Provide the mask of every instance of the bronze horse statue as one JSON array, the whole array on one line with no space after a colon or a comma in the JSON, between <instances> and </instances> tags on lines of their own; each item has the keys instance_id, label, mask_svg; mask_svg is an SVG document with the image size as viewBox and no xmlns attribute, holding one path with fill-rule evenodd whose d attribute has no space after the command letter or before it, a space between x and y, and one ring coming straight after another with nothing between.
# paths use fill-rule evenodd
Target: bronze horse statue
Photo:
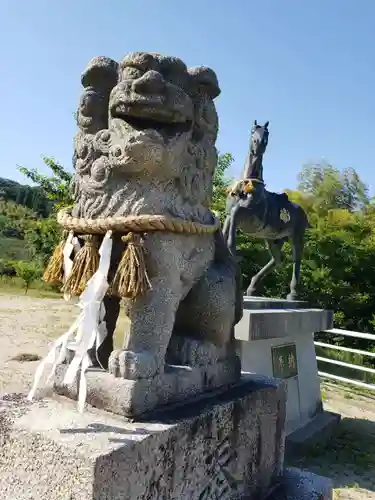
<instances>
[{"instance_id":1,"label":"bronze horse statue","mask_svg":"<svg viewBox=\"0 0 375 500\"><path fill-rule=\"evenodd\" d=\"M254 294L261 280L277 265L281 263L282 257L282 247L287 240L291 241L294 262L292 279L290 285L290 292L287 297L288 300L297 300L297 289L300 279L300 267L303 249L305 232L309 225L307 217L303 209L298 205L290 201L286 193L279 194L267 191L264 186L262 161L268 142L268 122L261 127L255 120L251 133L250 149L241 180L237 181L229 190L226 206L226 217L223 228L223 233L228 247L232 255L236 256L236 232L237 228L257 238L264 238L268 249L271 255L271 260L253 277L247 290L247 295L250 296Z\"/></svg>"}]
</instances>

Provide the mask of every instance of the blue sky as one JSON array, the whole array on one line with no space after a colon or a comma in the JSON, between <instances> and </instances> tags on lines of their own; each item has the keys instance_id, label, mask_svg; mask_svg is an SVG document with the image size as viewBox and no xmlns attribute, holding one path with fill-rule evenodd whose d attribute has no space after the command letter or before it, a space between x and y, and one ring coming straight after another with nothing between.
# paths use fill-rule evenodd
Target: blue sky
<instances>
[{"instance_id":1,"label":"blue sky","mask_svg":"<svg viewBox=\"0 0 375 500\"><path fill-rule=\"evenodd\" d=\"M81 90L80 75L89 60L97 54L119 59L128 51L143 50L178 56L189 65L208 65L217 72L222 92L217 101L220 123L218 147L221 152L231 152L236 160L231 175L240 174L247 153L249 132L253 120L270 121L270 139L264 162L264 175L268 188L278 190L295 187L298 173L304 163L323 159L340 168L354 167L375 192L374 148L375 138L375 0L365 0L191 0L181 2L174 0L0 0L0 57L2 68L0 82L1 107L0 124L1 149L0 160L0 175L22 181L23 177L16 169L16 164L43 169L41 154L53 157L70 168L75 125L72 115L76 108Z\"/></svg>"}]
</instances>

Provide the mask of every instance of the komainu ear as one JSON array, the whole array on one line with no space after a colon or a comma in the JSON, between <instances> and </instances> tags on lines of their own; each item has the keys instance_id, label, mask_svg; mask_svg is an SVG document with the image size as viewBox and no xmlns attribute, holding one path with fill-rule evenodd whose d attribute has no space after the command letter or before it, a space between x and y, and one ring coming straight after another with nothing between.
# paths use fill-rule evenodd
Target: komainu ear
<instances>
[{"instance_id":1,"label":"komainu ear","mask_svg":"<svg viewBox=\"0 0 375 500\"><path fill-rule=\"evenodd\" d=\"M264 126L265 129L267 129L269 124L269 121L267 121Z\"/></svg>"},{"instance_id":2,"label":"komainu ear","mask_svg":"<svg viewBox=\"0 0 375 500\"><path fill-rule=\"evenodd\" d=\"M210 96L211 99L218 97L221 91L220 90L216 73L212 69L203 66L188 68L188 74L190 75L192 84L196 89L201 89L205 93Z\"/></svg>"},{"instance_id":3,"label":"komainu ear","mask_svg":"<svg viewBox=\"0 0 375 500\"><path fill-rule=\"evenodd\" d=\"M118 78L118 63L115 61L107 57L99 56L92 59L83 73L81 77L81 81L84 88L92 87L98 90L109 92L117 84Z\"/></svg>"}]
</instances>

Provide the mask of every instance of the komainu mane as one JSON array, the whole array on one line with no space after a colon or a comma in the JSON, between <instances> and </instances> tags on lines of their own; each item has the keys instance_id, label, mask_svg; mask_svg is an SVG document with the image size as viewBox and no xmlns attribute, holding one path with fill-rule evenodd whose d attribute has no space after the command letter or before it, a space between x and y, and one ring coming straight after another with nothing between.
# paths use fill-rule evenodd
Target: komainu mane
<instances>
[{"instance_id":1,"label":"komainu mane","mask_svg":"<svg viewBox=\"0 0 375 500\"><path fill-rule=\"evenodd\" d=\"M164 214L210 224L212 217L208 207L211 199L212 177L217 159L215 144L218 128L218 119L213 100L220 92L216 76L212 70L202 67L188 70L183 62L176 58L143 53L133 53L124 58L119 65L106 58L94 58L81 78L85 89L78 111L78 123L81 129L75 137L75 166L74 193L76 204L73 211L74 216L89 218L136 214Z\"/></svg>"}]
</instances>

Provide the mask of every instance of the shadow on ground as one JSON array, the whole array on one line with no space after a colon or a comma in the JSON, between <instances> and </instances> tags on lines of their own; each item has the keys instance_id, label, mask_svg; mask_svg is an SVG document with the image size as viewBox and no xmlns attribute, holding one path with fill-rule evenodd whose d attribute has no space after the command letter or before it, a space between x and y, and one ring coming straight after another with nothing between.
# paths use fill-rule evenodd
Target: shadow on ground
<instances>
[{"instance_id":1,"label":"shadow on ground","mask_svg":"<svg viewBox=\"0 0 375 500\"><path fill-rule=\"evenodd\" d=\"M288 465L292 465L298 467L309 470L318 474L331 478L334 484L334 488L362 488L370 491L375 492L375 422L368 420L349 418L343 418L332 437L331 440L323 445L316 445L309 449L305 456L290 460Z\"/></svg>"}]
</instances>

